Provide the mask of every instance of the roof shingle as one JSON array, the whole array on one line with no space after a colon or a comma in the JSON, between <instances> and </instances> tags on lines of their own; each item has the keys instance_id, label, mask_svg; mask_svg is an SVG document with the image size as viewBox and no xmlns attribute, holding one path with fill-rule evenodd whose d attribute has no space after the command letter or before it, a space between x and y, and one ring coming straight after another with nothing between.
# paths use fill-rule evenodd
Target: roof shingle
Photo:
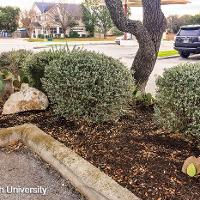
<instances>
[{"instance_id":1,"label":"roof shingle","mask_svg":"<svg viewBox=\"0 0 200 200\"><path fill-rule=\"evenodd\" d=\"M80 16L82 13L82 9L80 4L76 4L66 3L63 5L65 5L66 11L67 12L71 13L73 16ZM42 13L46 12L56 5L56 3L40 2L35 2L35 4L39 9Z\"/></svg>"}]
</instances>

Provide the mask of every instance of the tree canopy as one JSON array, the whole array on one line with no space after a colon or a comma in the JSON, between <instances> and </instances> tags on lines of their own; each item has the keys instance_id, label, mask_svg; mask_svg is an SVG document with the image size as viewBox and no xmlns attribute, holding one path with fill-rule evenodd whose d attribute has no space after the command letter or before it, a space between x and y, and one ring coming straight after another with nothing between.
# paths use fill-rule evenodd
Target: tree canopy
<instances>
[{"instance_id":1,"label":"tree canopy","mask_svg":"<svg viewBox=\"0 0 200 200\"><path fill-rule=\"evenodd\" d=\"M17 29L18 25L20 9L18 8L16 8L9 6L5 7L0 7L0 30L5 30L9 32L13 32Z\"/></svg>"},{"instance_id":2,"label":"tree canopy","mask_svg":"<svg viewBox=\"0 0 200 200\"><path fill-rule=\"evenodd\" d=\"M86 26L86 30L90 32L90 35L94 35L94 33L95 29L104 34L104 37L106 37L108 31L114 26L108 9L105 5L100 5L101 0L86 0L84 4L83 5L83 20Z\"/></svg>"},{"instance_id":3,"label":"tree canopy","mask_svg":"<svg viewBox=\"0 0 200 200\"><path fill-rule=\"evenodd\" d=\"M172 15L167 18L167 28L169 32L177 33L179 30L181 26L195 24L200 24L200 14L198 14L193 16L191 15L186 15L180 16L176 15Z\"/></svg>"}]
</instances>

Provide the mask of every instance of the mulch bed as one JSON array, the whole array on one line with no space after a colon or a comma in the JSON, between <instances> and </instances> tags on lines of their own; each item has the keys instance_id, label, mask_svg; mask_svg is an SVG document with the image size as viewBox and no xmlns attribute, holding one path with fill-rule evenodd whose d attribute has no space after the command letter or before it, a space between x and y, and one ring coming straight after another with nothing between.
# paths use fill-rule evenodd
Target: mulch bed
<instances>
[{"instance_id":1,"label":"mulch bed","mask_svg":"<svg viewBox=\"0 0 200 200\"><path fill-rule=\"evenodd\" d=\"M144 200L200 200L200 177L190 178L181 172L181 170L184 160L191 155L200 156L200 149L196 147L198 143L193 141L189 142L178 134L171 134L157 127L153 120L153 108L143 108L143 106L137 106L135 113L131 115L123 117L117 123L106 123L101 125L78 123L67 121L62 118L56 118L50 109L42 112L30 112L6 116L0 116L0 128L9 127L26 123L31 123L35 124L40 128L51 135L56 139L65 144L87 160L99 168L123 186L127 188L136 195Z\"/></svg>"}]
</instances>

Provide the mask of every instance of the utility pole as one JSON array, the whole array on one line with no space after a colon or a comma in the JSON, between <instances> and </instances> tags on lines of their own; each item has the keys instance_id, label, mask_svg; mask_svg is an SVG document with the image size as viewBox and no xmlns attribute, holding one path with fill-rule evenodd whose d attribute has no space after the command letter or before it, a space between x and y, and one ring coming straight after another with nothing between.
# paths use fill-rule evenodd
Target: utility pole
<instances>
[{"instance_id":1,"label":"utility pole","mask_svg":"<svg viewBox=\"0 0 200 200\"><path fill-rule=\"evenodd\" d=\"M126 17L127 17L128 11L128 9L127 0L125 0L124 5L124 12ZM124 33L124 40L127 40L127 33Z\"/></svg>"},{"instance_id":2,"label":"utility pole","mask_svg":"<svg viewBox=\"0 0 200 200\"><path fill-rule=\"evenodd\" d=\"M42 31L44 38L44 42L45 40L45 33L44 20L44 12L45 14L44 7L44 0L42 0L42 14L41 18L42 24Z\"/></svg>"}]
</instances>

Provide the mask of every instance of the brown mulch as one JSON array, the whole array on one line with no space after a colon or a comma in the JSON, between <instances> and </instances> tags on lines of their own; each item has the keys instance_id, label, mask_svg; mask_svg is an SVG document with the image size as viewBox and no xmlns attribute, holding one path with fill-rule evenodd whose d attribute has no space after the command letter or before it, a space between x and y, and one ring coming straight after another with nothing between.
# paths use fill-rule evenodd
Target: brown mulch
<instances>
[{"instance_id":1,"label":"brown mulch","mask_svg":"<svg viewBox=\"0 0 200 200\"><path fill-rule=\"evenodd\" d=\"M153 109L138 106L134 114L124 117L119 121L115 123L106 123L101 125L77 123L66 120L62 118L56 118L50 109L42 112L30 112L6 116L0 116L0 128L9 127L26 123L31 123L35 124L44 131L65 144L87 160L99 168L123 186L127 188L136 195L144 200L200 200L200 177L190 178L181 172L182 165L185 159L191 155L200 156L200 150L197 146L197 142L186 140L178 134L171 134L157 127L153 120Z\"/></svg>"}]
</instances>

